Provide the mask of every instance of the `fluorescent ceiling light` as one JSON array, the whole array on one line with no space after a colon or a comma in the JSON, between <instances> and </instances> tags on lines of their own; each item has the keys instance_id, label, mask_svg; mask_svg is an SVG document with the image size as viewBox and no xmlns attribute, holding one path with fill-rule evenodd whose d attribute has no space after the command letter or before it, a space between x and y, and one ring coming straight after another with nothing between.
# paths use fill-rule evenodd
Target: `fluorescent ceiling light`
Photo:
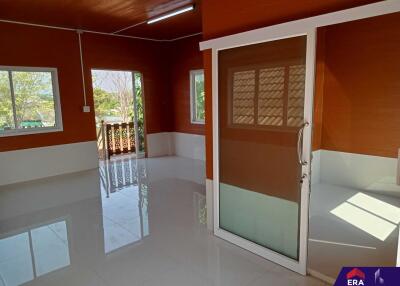
<instances>
[{"instance_id":1,"label":"fluorescent ceiling light","mask_svg":"<svg viewBox=\"0 0 400 286\"><path fill-rule=\"evenodd\" d=\"M152 19L148 21L147 20L147 24L151 24L168 18L184 13L190 11L194 9L194 7L192 4L191 6L185 7L174 11L163 15Z\"/></svg>"}]
</instances>

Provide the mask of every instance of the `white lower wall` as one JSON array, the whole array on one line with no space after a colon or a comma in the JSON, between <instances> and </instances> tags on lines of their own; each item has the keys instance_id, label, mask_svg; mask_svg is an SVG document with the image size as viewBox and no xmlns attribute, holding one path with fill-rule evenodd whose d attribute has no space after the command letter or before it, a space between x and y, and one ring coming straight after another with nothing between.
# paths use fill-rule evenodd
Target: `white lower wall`
<instances>
[{"instance_id":1,"label":"white lower wall","mask_svg":"<svg viewBox=\"0 0 400 286\"><path fill-rule=\"evenodd\" d=\"M152 134L147 135L147 139L148 157L154 157L167 156L174 155L194 159L201 160L205 161L205 136L203 135L192 134L176 132L165 132Z\"/></svg>"},{"instance_id":2,"label":"white lower wall","mask_svg":"<svg viewBox=\"0 0 400 286\"><path fill-rule=\"evenodd\" d=\"M173 132L172 136L173 146L173 154L177 156L185 157L205 161L205 136L203 135L190 134L186 133Z\"/></svg>"},{"instance_id":3,"label":"white lower wall","mask_svg":"<svg viewBox=\"0 0 400 286\"><path fill-rule=\"evenodd\" d=\"M161 132L163 133L158 133L148 134L147 137L147 149L148 157L154 157L169 156L173 154L172 141L171 136L172 138L171 132Z\"/></svg>"},{"instance_id":4,"label":"white lower wall","mask_svg":"<svg viewBox=\"0 0 400 286\"><path fill-rule=\"evenodd\" d=\"M34 148L5 152L0 152L0 185L5 185L32 180L58 175L86 170L92 169L98 167L98 160L97 145L96 141L84 142L51 146L46 147Z\"/></svg>"},{"instance_id":5,"label":"white lower wall","mask_svg":"<svg viewBox=\"0 0 400 286\"><path fill-rule=\"evenodd\" d=\"M206 197L207 217L207 229L212 232L214 228L214 215L213 217L214 209L214 205L213 200L214 202L213 191L213 180L209 179L206 179Z\"/></svg>"},{"instance_id":6,"label":"white lower wall","mask_svg":"<svg viewBox=\"0 0 400 286\"><path fill-rule=\"evenodd\" d=\"M400 195L400 187L396 182L398 163L396 158L392 158L359 154L341 152L324 150L313 151L312 183L332 184L357 189L367 190L371 191L391 193L396 195Z\"/></svg>"},{"instance_id":7,"label":"white lower wall","mask_svg":"<svg viewBox=\"0 0 400 286\"><path fill-rule=\"evenodd\" d=\"M321 167L321 151L323 150L318 150L313 152L312 152L311 171L311 183L314 184L320 183L321 179L320 177L321 171L320 173Z\"/></svg>"}]
</instances>

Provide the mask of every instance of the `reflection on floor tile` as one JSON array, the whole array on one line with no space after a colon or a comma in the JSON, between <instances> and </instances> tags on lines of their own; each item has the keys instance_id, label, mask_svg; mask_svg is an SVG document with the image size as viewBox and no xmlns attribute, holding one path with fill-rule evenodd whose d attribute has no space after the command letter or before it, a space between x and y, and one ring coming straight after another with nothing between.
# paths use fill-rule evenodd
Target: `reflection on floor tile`
<instances>
[{"instance_id":1,"label":"reflection on floor tile","mask_svg":"<svg viewBox=\"0 0 400 286\"><path fill-rule=\"evenodd\" d=\"M270 285L325 285L309 277L303 277L237 247L210 234L206 228L205 187L204 162L174 157L135 160L128 158L110 161L109 165L101 163L100 169L0 188L0 285L20 285L95 286L158 286L247 286Z\"/></svg>"},{"instance_id":2,"label":"reflection on floor tile","mask_svg":"<svg viewBox=\"0 0 400 286\"><path fill-rule=\"evenodd\" d=\"M27 230L19 234L0 239L0 277L4 285L19 285L56 270L68 266L70 263L68 241L65 221L54 223Z\"/></svg>"}]
</instances>

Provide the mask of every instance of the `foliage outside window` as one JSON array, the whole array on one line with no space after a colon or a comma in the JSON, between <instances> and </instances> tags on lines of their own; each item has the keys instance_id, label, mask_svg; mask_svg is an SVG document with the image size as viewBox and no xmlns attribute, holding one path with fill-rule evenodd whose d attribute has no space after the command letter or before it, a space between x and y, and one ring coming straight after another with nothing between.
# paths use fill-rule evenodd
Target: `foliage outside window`
<instances>
[{"instance_id":1,"label":"foliage outside window","mask_svg":"<svg viewBox=\"0 0 400 286\"><path fill-rule=\"evenodd\" d=\"M204 103L205 99L204 86L204 74L203 70L194 70L190 72L190 85L191 107L191 123L199 123L204 124L205 118L205 110Z\"/></svg>"},{"instance_id":2,"label":"foliage outside window","mask_svg":"<svg viewBox=\"0 0 400 286\"><path fill-rule=\"evenodd\" d=\"M0 68L0 136L7 136L58 131L62 130L61 116L56 69L46 68L1 67Z\"/></svg>"}]
</instances>

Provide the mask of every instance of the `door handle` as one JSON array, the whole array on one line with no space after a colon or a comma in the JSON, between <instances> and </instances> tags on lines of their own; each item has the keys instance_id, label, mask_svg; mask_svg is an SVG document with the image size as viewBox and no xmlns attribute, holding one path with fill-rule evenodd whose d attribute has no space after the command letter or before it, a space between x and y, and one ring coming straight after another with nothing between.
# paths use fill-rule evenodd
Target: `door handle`
<instances>
[{"instance_id":1,"label":"door handle","mask_svg":"<svg viewBox=\"0 0 400 286\"><path fill-rule=\"evenodd\" d=\"M303 123L298 132L297 149L298 161L300 165L304 166L308 164L308 162L304 160L303 159L303 154L302 150L303 144L302 145L303 138L304 128L310 125L308 124L310 123L306 122L304 123Z\"/></svg>"}]
</instances>

